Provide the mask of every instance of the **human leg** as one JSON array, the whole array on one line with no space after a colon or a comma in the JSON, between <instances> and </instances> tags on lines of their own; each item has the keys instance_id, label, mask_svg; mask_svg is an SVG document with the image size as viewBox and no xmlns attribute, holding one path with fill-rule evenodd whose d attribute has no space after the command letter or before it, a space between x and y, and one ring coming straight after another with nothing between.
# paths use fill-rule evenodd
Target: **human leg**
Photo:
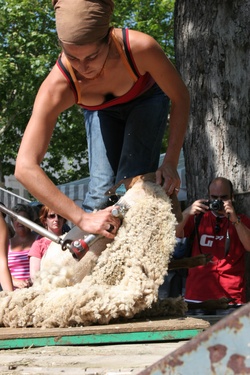
<instances>
[{"instance_id":1,"label":"human leg","mask_svg":"<svg viewBox=\"0 0 250 375\"><path fill-rule=\"evenodd\" d=\"M103 206L107 199L104 194L113 183L115 178L114 173L107 158L105 146L103 140L100 129L100 123L98 115L98 111L92 111L84 110L85 124L87 139L89 164L90 180L87 193L84 199L82 206L85 211L90 212Z\"/></svg>"},{"instance_id":2,"label":"human leg","mask_svg":"<svg viewBox=\"0 0 250 375\"><path fill-rule=\"evenodd\" d=\"M86 131L87 135L89 158L90 182L88 192L83 203L83 209L90 211L96 208L100 208L104 206L107 199L104 194L108 189L121 180L128 177L133 177L137 175L155 171L158 166L162 139L166 128L169 100L156 84L155 86L146 93L131 102L116 106L100 111L90 111L84 110Z\"/></svg>"},{"instance_id":3,"label":"human leg","mask_svg":"<svg viewBox=\"0 0 250 375\"><path fill-rule=\"evenodd\" d=\"M149 90L152 92L143 95L127 105L126 112L127 116L123 142L116 178L116 183L125 178L156 171L158 167L163 136L166 129L167 121L169 100L163 92L157 86Z\"/></svg>"}]
</instances>

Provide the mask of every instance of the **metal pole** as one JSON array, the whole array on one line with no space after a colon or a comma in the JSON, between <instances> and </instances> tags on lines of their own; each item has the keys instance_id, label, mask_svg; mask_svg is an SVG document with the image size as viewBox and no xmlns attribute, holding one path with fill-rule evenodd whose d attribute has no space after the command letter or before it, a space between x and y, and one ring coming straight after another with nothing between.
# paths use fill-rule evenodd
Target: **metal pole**
<instances>
[{"instance_id":1,"label":"metal pole","mask_svg":"<svg viewBox=\"0 0 250 375\"><path fill-rule=\"evenodd\" d=\"M39 234L46 237L56 243L61 244L63 241L60 237L49 231L41 226L26 218L22 216L17 214L11 210L0 204L0 211L8 215L16 220L20 223L34 231Z\"/></svg>"}]
</instances>

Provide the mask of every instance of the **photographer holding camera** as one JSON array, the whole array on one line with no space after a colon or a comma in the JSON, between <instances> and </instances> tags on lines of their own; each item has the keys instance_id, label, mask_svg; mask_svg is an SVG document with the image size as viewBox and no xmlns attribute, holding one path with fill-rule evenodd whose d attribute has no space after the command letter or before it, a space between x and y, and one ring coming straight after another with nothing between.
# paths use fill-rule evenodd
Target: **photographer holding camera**
<instances>
[{"instance_id":1,"label":"photographer holding camera","mask_svg":"<svg viewBox=\"0 0 250 375\"><path fill-rule=\"evenodd\" d=\"M191 256L195 256L201 254L211 254L212 258L208 264L189 269L185 290L185 300L188 302L203 302L209 300L217 300L223 297L233 300L229 303L235 307L246 303L245 266L245 251L250 251L250 218L242 214L236 214L233 204L233 187L231 181L222 177L217 177L210 182L208 187L209 201L205 199L199 199L183 211L183 221L176 226L176 236L181 238L184 237L189 237L194 233ZM200 224L194 224L197 220Z\"/></svg>"}]
</instances>

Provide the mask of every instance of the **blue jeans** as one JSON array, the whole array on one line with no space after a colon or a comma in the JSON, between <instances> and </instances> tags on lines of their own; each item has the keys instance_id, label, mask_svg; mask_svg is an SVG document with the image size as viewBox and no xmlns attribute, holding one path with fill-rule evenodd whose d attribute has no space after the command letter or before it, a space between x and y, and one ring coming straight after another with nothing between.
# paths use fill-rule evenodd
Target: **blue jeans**
<instances>
[{"instance_id":1,"label":"blue jeans","mask_svg":"<svg viewBox=\"0 0 250 375\"><path fill-rule=\"evenodd\" d=\"M125 178L156 171L158 166L161 149L162 141L166 127L169 103L169 99L156 84L152 88L142 95L128 103L113 106L103 110L96 111L92 111L84 109L84 113L88 147L90 179L89 187L83 203L83 209L88 212L105 207L107 200L105 193L108 189L121 180Z\"/></svg>"}]
</instances>

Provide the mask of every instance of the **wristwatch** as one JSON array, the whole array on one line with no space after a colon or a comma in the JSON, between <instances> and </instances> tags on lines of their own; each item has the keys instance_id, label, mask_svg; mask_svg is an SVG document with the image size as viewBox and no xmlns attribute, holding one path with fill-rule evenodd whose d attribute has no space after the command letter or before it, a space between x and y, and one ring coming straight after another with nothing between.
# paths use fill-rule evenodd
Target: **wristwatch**
<instances>
[{"instance_id":1,"label":"wristwatch","mask_svg":"<svg viewBox=\"0 0 250 375\"><path fill-rule=\"evenodd\" d=\"M240 217L237 217L237 221L231 223L235 226L236 226L240 224L241 222L241 221Z\"/></svg>"}]
</instances>

